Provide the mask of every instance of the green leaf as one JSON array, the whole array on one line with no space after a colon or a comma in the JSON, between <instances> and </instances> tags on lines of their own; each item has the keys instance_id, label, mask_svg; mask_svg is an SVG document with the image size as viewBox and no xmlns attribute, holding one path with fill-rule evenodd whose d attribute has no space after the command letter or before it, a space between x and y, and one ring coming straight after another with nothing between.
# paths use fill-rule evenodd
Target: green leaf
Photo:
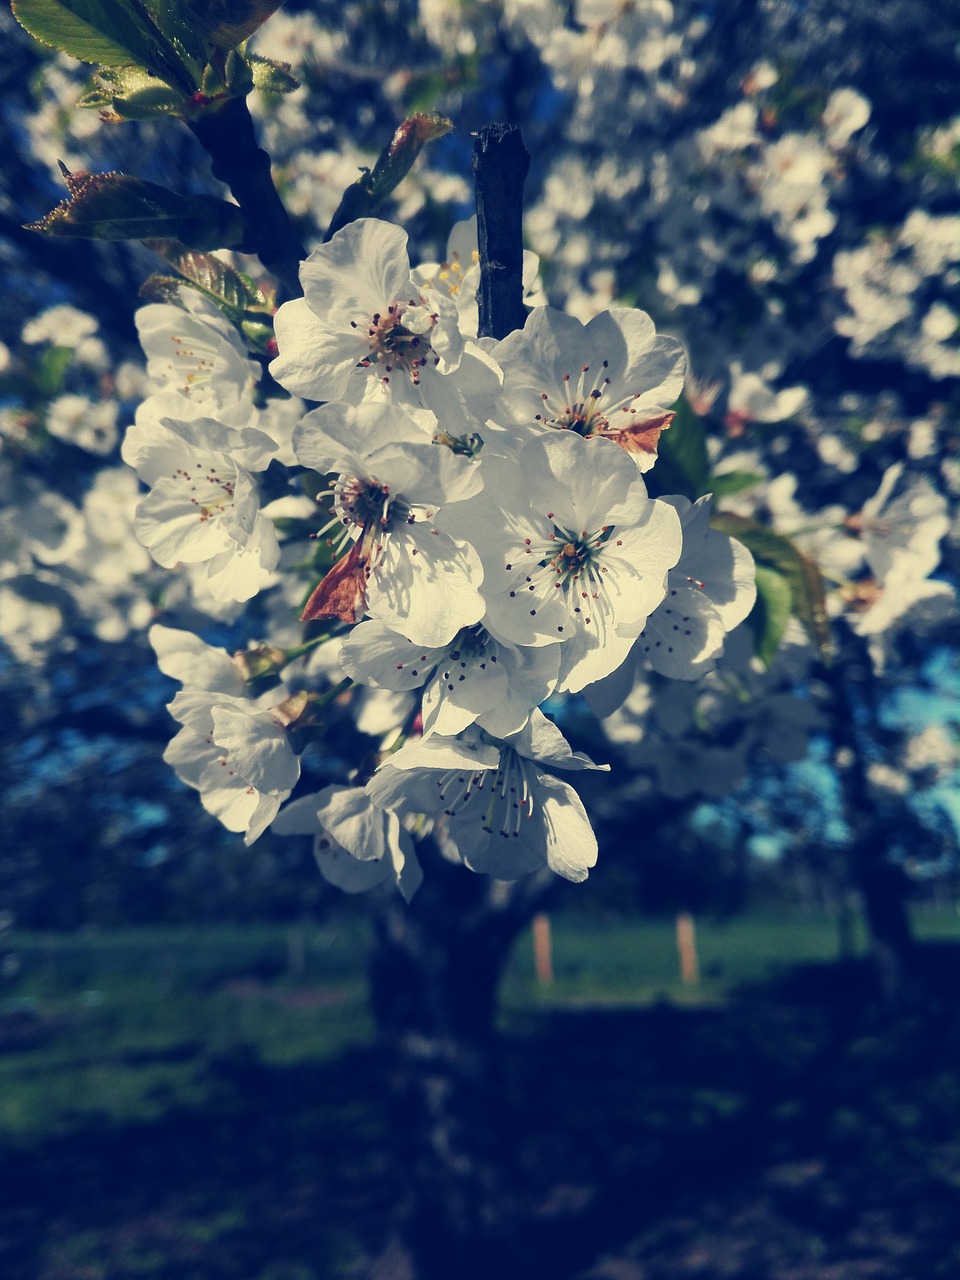
<instances>
[{"instance_id":1,"label":"green leaf","mask_svg":"<svg viewBox=\"0 0 960 1280\"><path fill-rule=\"evenodd\" d=\"M165 115L180 115L185 98L176 90L154 81L153 85L123 97L114 97L111 102L111 122L154 118Z\"/></svg>"},{"instance_id":2,"label":"green leaf","mask_svg":"<svg viewBox=\"0 0 960 1280\"><path fill-rule=\"evenodd\" d=\"M181 287L186 283L182 278L153 272L141 285L139 291L139 296L147 302L160 303L183 307L183 303L180 294Z\"/></svg>"},{"instance_id":3,"label":"green leaf","mask_svg":"<svg viewBox=\"0 0 960 1280\"><path fill-rule=\"evenodd\" d=\"M280 6L283 0L184 0L184 6L196 30L219 49L232 49L239 45L258 29Z\"/></svg>"},{"instance_id":4,"label":"green leaf","mask_svg":"<svg viewBox=\"0 0 960 1280\"><path fill-rule=\"evenodd\" d=\"M37 389L45 399L51 399L63 392L67 372L75 354L71 348L51 345L44 350L38 363L35 377Z\"/></svg>"},{"instance_id":5,"label":"green leaf","mask_svg":"<svg viewBox=\"0 0 960 1280\"><path fill-rule=\"evenodd\" d=\"M189 100L183 93L161 81L149 72L138 66L101 69L95 76L95 88L87 92L78 102L79 107L100 109L111 122L155 117L160 115L181 114L185 103Z\"/></svg>"},{"instance_id":6,"label":"green leaf","mask_svg":"<svg viewBox=\"0 0 960 1280\"><path fill-rule=\"evenodd\" d=\"M118 173L90 174L64 173L71 196L37 222L27 228L49 235L110 240L176 239L193 249L232 248L242 249L247 239L245 219L239 207L214 197L181 195L156 184Z\"/></svg>"},{"instance_id":7,"label":"green leaf","mask_svg":"<svg viewBox=\"0 0 960 1280\"><path fill-rule=\"evenodd\" d=\"M195 251L176 241L151 241L148 246L167 262L181 277L175 284L185 283L209 297L236 325L258 313L261 318L272 314L274 298L260 290L249 277L210 254ZM155 276L148 281L166 282L171 277ZM167 289L167 285L157 283L158 288Z\"/></svg>"},{"instance_id":8,"label":"green leaf","mask_svg":"<svg viewBox=\"0 0 960 1280\"><path fill-rule=\"evenodd\" d=\"M714 512L711 521L713 527L737 539L750 550L758 567L773 571L786 580L790 589L793 613L804 627L823 661L829 661L832 653L832 638L827 614L823 580L815 563L786 538L748 518L724 512Z\"/></svg>"},{"instance_id":9,"label":"green leaf","mask_svg":"<svg viewBox=\"0 0 960 1280\"><path fill-rule=\"evenodd\" d=\"M404 121L396 130L390 142L381 153L372 171L364 171L356 182L346 189L325 236L326 242L340 229L356 219L374 214L409 171L425 144L446 134L453 126L451 121L438 115L415 114Z\"/></svg>"},{"instance_id":10,"label":"green leaf","mask_svg":"<svg viewBox=\"0 0 960 1280\"><path fill-rule=\"evenodd\" d=\"M734 495L763 482L763 477L754 473L738 471L730 471L711 476L708 482L708 489L716 499Z\"/></svg>"},{"instance_id":11,"label":"green leaf","mask_svg":"<svg viewBox=\"0 0 960 1280\"><path fill-rule=\"evenodd\" d=\"M245 96L251 92L254 87L254 81L251 67L240 53L232 48L226 55L225 64L225 74L227 90L231 96L238 97Z\"/></svg>"},{"instance_id":12,"label":"green leaf","mask_svg":"<svg viewBox=\"0 0 960 1280\"><path fill-rule=\"evenodd\" d=\"M685 397L681 396L676 406L676 415L670 428L662 433L659 439L657 460L653 469L646 478L651 492L654 496L666 494L682 494L693 501L710 491L708 455L706 445L706 434L702 420L694 411Z\"/></svg>"},{"instance_id":13,"label":"green leaf","mask_svg":"<svg viewBox=\"0 0 960 1280\"><path fill-rule=\"evenodd\" d=\"M254 88L260 91L270 93L289 93L299 87L299 82L291 72L288 64L279 62L246 52L245 58L253 77Z\"/></svg>"},{"instance_id":14,"label":"green leaf","mask_svg":"<svg viewBox=\"0 0 960 1280\"><path fill-rule=\"evenodd\" d=\"M195 91L198 82L197 51L189 43L189 30L176 20L175 5L156 3L157 12L167 15L161 28L142 0L13 0L12 9L15 17L26 30L38 40L83 61L109 67L116 67L134 64L147 68L162 80L188 94ZM165 33L172 25L178 33L172 39Z\"/></svg>"},{"instance_id":15,"label":"green leaf","mask_svg":"<svg viewBox=\"0 0 960 1280\"><path fill-rule=\"evenodd\" d=\"M793 597L789 581L776 571L758 564L756 568L757 598L747 621L755 637L757 654L768 668L778 650L793 610Z\"/></svg>"}]
</instances>

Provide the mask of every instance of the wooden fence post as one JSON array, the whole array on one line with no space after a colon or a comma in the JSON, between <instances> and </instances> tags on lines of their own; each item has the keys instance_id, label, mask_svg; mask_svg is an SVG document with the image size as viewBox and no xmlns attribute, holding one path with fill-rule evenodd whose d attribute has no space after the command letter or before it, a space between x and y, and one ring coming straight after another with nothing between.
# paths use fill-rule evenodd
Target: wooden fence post
<instances>
[{"instance_id":1,"label":"wooden fence post","mask_svg":"<svg viewBox=\"0 0 960 1280\"><path fill-rule=\"evenodd\" d=\"M547 913L536 913L533 919L533 935L535 970L537 980L539 984L546 985L553 984L554 976L552 957L552 941L550 919Z\"/></svg>"},{"instance_id":2,"label":"wooden fence post","mask_svg":"<svg viewBox=\"0 0 960 1280\"><path fill-rule=\"evenodd\" d=\"M699 968L694 920L690 912L682 911L676 915L676 942L679 959L681 981L686 984L696 984L699 980Z\"/></svg>"}]
</instances>

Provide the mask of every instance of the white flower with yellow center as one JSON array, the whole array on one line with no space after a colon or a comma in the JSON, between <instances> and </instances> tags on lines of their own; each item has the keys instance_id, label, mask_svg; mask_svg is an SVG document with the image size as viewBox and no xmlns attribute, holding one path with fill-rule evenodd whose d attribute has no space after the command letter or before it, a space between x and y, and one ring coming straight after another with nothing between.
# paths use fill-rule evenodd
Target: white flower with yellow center
<instances>
[{"instance_id":1,"label":"white flower with yellow center","mask_svg":"<svg viewBox=\"0 0 960 1280\"><path fill-rule=\"evenodd\" d=\"M567 431L546 434L527 443L514 461L481 455L486 487L478 496L445 514L479 550L484 566L485 627L498 637L518 646L562 645L560 691L575 692L617 669L663 596L667 574L681 554L681 525L674 507L648 497L641 474L624 452L607 440L587 441Z\"/></svg>"},{"instance_id":2,"label":"white flower with yellow center","mask_svg":"<svg viewBox=\"0 0 960 1280\"><path fill-rule=\"evenodd\" d=\"M460 330L465 337L477 338L479 319L477 296L480 280L477 217L475 216L455 224L449 235L444 262L422 264L414 269L413 276L420 284L449 295L457 306ZM524 249L522 263L522 302L529 307L544 305L546 300L539 277L539 256Z\"/></svg>"},{"instance_id":3,"label":"white flower with yellow center","mask_svg":"<svg viewBox=\"0 0 960 1280\"><path fill-rule=\"evenodd\" d=\"M492 348L491 353L502 368L505 381L492 416L499 426L568 431L586 439L609 438L621 446L643 472L655 463L660 432L670 424L674 415L670 409L682 391L685 363L682 347L675 339L656 334L652 319L640 310L620 307L601 313L584 326L578 319L544 306L531 312L525 325Z\"/></svg>"},{"instance_id":4,"label":"white flower with yellow center","mask_svg":"<svg viewBox=\"0 0 960 1280\"><path fill-rule=\"evenodd\" d=\"M448 293L416 283L411 273L405 232L396 226L370 217L350 223L300 265L304 297L283 304L274 319L279 355L270 366L272 375L286 389L314 400L359 402L365 399L384 399L416 408L423 405L437 412L456 407L455 386L449 379L461 367L465 342L460 332L456 304ZM490 362L481 363L476 354L474 360L483 371Z\"/></svg>"},{"instance_id":5,"label":"white flower with yellow center","mask_svg":"<svg viewBox=\"0 0 960 1280\"><path fill-rule=\"evenodd\" d=\"M213 303L194 290L184 287L181 291L184 307L167 304L152 304L139 308L135 317L141 344L147 359L147 372L154 393L175 393L195 406L193 411L174 416L192 417L198 414L214 417L235 427L247 427L254 412L253 389L260 373L259 366L251 359L236 329Z\"/></svg>"},{"instance_id":6,"label":"white flower with yellow center","mask_svg":"<svg viewBox=\"0 0 960 1280\"><path fill-rule=\"evenodd\" d=\"M261 514L256 480L234 459L245 450L274 449L273 441L253 430L235 430L209 418L186 422L165 418L151 424L151 431L136 432L132 427L124 444L123 457L151 488L138 505L135 524L136 536L161 566L174 567L179 564L205 565L207 586L218 601L245 601L259 592L279 561L279 546L272 522Z\"/></svg>"}]
</instances>

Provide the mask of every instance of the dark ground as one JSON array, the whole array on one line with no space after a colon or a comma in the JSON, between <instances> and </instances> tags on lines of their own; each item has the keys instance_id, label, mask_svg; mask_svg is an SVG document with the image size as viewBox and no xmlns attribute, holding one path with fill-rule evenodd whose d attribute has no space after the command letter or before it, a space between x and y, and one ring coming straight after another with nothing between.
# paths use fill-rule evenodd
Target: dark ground
<instances>
[{"instance_id":1,"label":"dark ground","mask_svg":"<svg viewBox=\"0 0 960 1280\"><path fill-rule=\"evenodd\" d=\"M501 1036L498 1052L504 1098L492 1133L504 1167L504 1181L530 1218L530 1235L497 1271L504 1280L720 1280L932 1280L960 1276L960 947L928 943L923 950L927 994L922 1007L884 1019L876 1010L866 963L804 965L777 983L752 987L718 1007L580 1010L528 1015ZM362 1048L322 1061L277 1065L242 1050L196 1058L206 1101L194 1108L172 1099L155 1120L118 1121L105 1115L37 1142L9 1141L0 1154L0 1275L6 1280L323 1280L333 1277L409 1280L412 1273L388 1225L404 1176L390 1170L381 1071L374 1050ZM24 1028L7 1017L0 1052L21 1053ZM164 1053L198 1054L190 1044Z\"/></svg>"}]
</instances>

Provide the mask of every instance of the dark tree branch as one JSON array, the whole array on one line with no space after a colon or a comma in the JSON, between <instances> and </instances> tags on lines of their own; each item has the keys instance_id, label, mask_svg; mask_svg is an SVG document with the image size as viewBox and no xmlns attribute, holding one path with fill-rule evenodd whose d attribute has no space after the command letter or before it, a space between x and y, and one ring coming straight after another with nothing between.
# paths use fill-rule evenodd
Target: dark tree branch
<instances>
[{"instance_id":1,"label":"dark tree branch","mask_svg":"<svg viewBox=\"0 0 960 1280\"><path fill-rule=\"evenodd\" d=\"M299 280L299 264L306 256L306 251L273 183L269 155L258 146L246 99L235 98L216 110L188 122L191 130L211 157L213 175L226 184L246 216L253 235L251 250L257 254L264 266L276 276L280 284L281 301L303 295Z\"/></svg>"},{"instance_id":2,"label":"dark tree branch","mask_svg":"<svg viewBox=\"0 0 960 1280\"><path fill-rule=\"evenodd\" d=\"M482 127L474 139L473 166L476 193L480 266L480 284L477 294L479 310L479 336L501 339L524 325L527 314L522 302L522 201L523 185L529 166L529 156L523 144L519 129L514 125L495 123Z\"/></svg>"}]
</instances>

